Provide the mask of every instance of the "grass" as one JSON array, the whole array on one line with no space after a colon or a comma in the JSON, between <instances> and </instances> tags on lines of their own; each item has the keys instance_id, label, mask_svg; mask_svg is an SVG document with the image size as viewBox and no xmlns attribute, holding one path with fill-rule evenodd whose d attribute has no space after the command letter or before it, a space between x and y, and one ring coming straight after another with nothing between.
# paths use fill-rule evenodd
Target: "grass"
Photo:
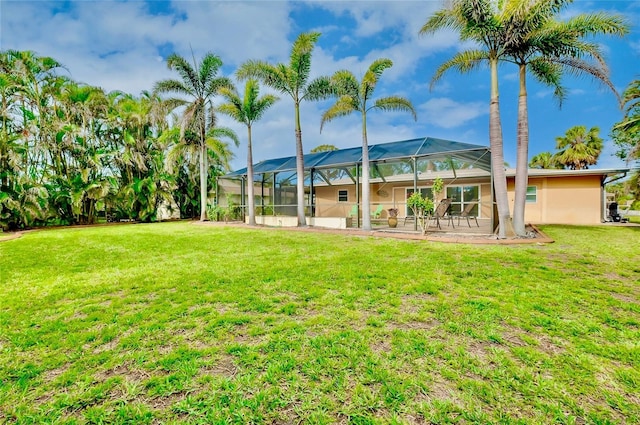
<instances>
[{"instance_id":1,"label":"grass","mask_svg":"<svg viewBox=\"0 0 640 425\"><path fill-rule=\"evenodd\" d=\"M550 245L472 246L274 230L258 230L171 223L41 231L0 244L0 422L27 424L54 423L333 424L417 424L421 423L580 424L640 423L640 235L639 228L547 226L542 229L558 242Z\"/></svg>"}]
</instances>

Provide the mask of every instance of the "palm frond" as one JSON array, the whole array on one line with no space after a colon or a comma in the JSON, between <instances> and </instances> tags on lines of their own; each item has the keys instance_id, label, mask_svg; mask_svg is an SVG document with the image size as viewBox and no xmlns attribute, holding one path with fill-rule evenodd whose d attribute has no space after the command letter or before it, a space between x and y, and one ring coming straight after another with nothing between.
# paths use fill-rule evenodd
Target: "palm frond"
<instances>
[{"instance_id":1,"label":"palm frond","mask_svg":"<svg viewBox=\"0 0 640 425\"><path fill-rule=\"evenodd\" d=\"M460 52L439 66L433 76L430 83L430 90L440 80L445 73L451 69L454 69L461 73L469 72L475 70L484 62L489 59L489 52L482 50L468 50L466 51Z\"/></svg>"},{"instance_id":2,"label":"palm frond","mask_svg":"<svg viewBox=\"0 0 640 425\"><path fill-rule=\"evenodd\" d=\"M235 74L240 81L250 78L255 78L261 81L266 85L282 93L285 93L294 98L294 92L289 82L287 67L283 64L273 65L263 61L247 61L239 67Z\"/></svg>"},{"instance_id":3,"label":"palm frond","mask_svg":"<svg viewBox=\"0 0 640 425\"><path fill-rule=\"evenodd\" d=\"M332 86L330 77L322 76L313 80L304 88L304 92L300 99L304 99L313 101L325 99L331 96L334 92L333 86Z\"/></svg>"},{"instance_id":4,"label":"palm frond","mask_svg":"<svg viewBox=\"0 0 640 425\"><path fill-rule=\"evenodd\" d=\"M311 66L311 58L313 50L321 34L318 32L309 32L305 33L301 33L293 43L290 55L289 69L294 71L289 76L293 87L301 87L305 86L309 77Z\"/></svg>"},{"instance_id":5,"label":"palm frond","mask_svg":"<svg viewBox=\"0 0 640 425\"><path fill-rule=\"evenodd\" d=\"M377 99L374 104L370 109L379 109L385 111L397 111L410 112L415 120L417 120L417 115L415 110L412 104L408 99L398 96L389 96L383 98Z\"/></svg>"},{"instance_id":6,"label":"palm frond","mask_svg":"<svg viewBox=\"0 0 640 425\"><path fill-rule=\"evenodd\" d=\"M214 96L219 93L221 89L226 88L230 88L234 86L232 80L226 77L219 77L217 78L212 78L208 83L205 88L205 97L209 97Z\"/></svg>"},{"instance_id":7,"label":"palm frond","mask_svg":"<svg viewBox=\"0 0 640 425\"><path fill-rule=\"evenodd\" d=\"M188 87L182 82L178 80L164 80L157 82L154 86L154 93L160 93L158 94L169 93L173 93L185 95L194 96L195 94L192 88Z\"/></svg>"},{"instance_id":8,"label":"palm frond","mask_svg":"<svg viewBox=\"0 0 640 425\"><path fill-rule=\"evenodd\" d=\"M384 58L376 60L372 63L363 77L361 84L361 88L360 95L363 99L368 99L372 95L374 91L378 81L384 70L390 68L393 64L391 60Z\"/></svg>"},{"instance_id":9,"label":"palm frond","mask_svg":"<svg viewBox=\"0 0 640 425\"><path fill-rule=\"evenodd\" d=\"M438 11L429 18L423 25L419 31L419 35L425 35L432 34L442 29L450 28L451 29L458 29L462 26L460 20L456 14L454 9L450 8L446 8Z\"/></svg>"},{"instance_id":10,"label":"palm frond","mask_svg":"<svg viewBox=\"0 0 640 425\"><path fill-rule=\"evenodd\" d=\"M199 73L198 80L199 80L198 85L205 88L210 81L215 80L215 78L223 64L220 57L212 53L208 52L203 58L201 63L199 64L198 73Z\"/></svg>"},{"instance_id":11,"label":"palm frond","mask_svg":"<svg viewBox=\"0 0 640 425\"><path fill-rule=\"evenodd\" d=\"M355 76L351 71L347 70L339 70L332 75L330 80L333 87L334 93L336 96L348 95L355 99L360 97L360 84Z\"/></svg>"},{"instance_id":12,"label":"palm frond","mask_svg":"<svg viewBox=\"0 0 640 425\"><path fill-rule=\"evenodd\" d=\"M621 108L623 104L620 95L610 79L608 74L608 70L598 65L590 63L581 59L569 57L567 58L554 58L553 61L559 64L563 67L564 72L568 73L577 77L588 76L592 77L594 81L600 83L609 88L616 97Z\"/></svg>"},{"instance_id":13,"label":"palm frond","mask_svg":"<svg viewBox=\"0 0 640 425\"><path fill-rule=\"evenodd\" d=\"M601 34L623 36L629 33L629 25L625 17L602 12L583 14L573 17L563 24L575 33L577 37L591 36Z\"/></svg>"},{"instance_id":14,"label":"palm frond","mask_svg":"<svg viewBox=\"0 0 640 425\"><path fill-rule=\"evenodd\" d=\"M186 59L179 55L174 53L167 58L167 65L169 69L177 72L180 76L182 80L182 84L192 95L198 93L199 79L196 71Z\"/></svg>"},{"instance_id":15,"label":"palm frond","mask_svg":"<svg viewBox=\"0 0 640 425\"><path fill-rule=\"evenodd\" d=\"M552 87L554 90L554 97L558 100L560 108L563 102L566 98L567 94L566 90L562 84L562 70L561 66L550 61L545 58L535 58L529 62L528 67L531 72L536 79L543 84Z\"/></svg>"},{"instance_id":16,"label":"palm frond","mask_svg":"<svg viewBox=\"0 0 640 425\"><path fill-rule=\"evenodd\" d=\"M218 111L224 114L229 116L235 120L241 123L247 124L247 119L245 111L243 102L238 95L237 91L235 89L231 90L231 89L226 88L221 90L220 94L225 98L226 102L218 106Z\"/></svg>"},{"instance_id":17,"label":"palm frond","mask_svg":"<svg viewBox=\"0 0 640 425\"><path fill-rule=\"evenodd\" d=\"M240 144L240 140L234 131L230 128L226 127L214 127L208 131L207 135L208 139L214 139L227 138L231 140L237 148Z\"/></svg>"},{"instance_id":18,"label":"palm frond","mask_svg":"<svg viewBox=\"0 0 640 425\"><path fill-rule=\"evenodd\" d=\"M352 97L348 95L343 95L330 107L323 113L321 119L320 131L321 133L325 123L329 122L336 118L340 117L347 116L356 111L359 110Z\"/></svg>"}]
</instances>

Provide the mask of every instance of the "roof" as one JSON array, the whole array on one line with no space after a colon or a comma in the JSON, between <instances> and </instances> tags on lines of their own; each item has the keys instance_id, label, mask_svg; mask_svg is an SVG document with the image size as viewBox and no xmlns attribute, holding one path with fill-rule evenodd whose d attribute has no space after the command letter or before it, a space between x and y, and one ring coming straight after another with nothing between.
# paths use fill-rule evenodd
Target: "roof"
<instances>
[{"instance_id":1,"label":"roof","mask_svg":"<svg viewBox=\"0 0 640 425\"><path fill-rule=\"evenodd\" d=\"M477 168L490 171L491 167L490 151L488 147L466 143L428 137L400 141L369 145L369 156L370 162L385 162L396 160L415 158L455 158L472 164ZM356 147L332 151L313 153L304 155L304 170L346 167L362 163L362 147ZM254 174L274 173L296 170L296 156L290 156L262 161L254 165ZM228 174L223 177L230 177L246 175L246 167Z\"/></svg>"},{"instance_id":2,"label":"roof","mask_svg":"<svg viewBox=\"0 0 640 425\"><path fill-rule=\"evenodd\" d=\"M552 177L583 176L592 175L604 177L612 177L627 173L632 170L627 168L619 169L583 169L579 170L561 169L534 169L528 168L528 174L529 178L542 177ZM455 179L456 180L466 179L489 178L491 173L485 170L476 168L477 169L470 169L443 170L422 172L418 172L418 181L431 180L437 177L447 180ZM370 177L370 183L385 182L392 182L413 181L413 174L398 174L391 176L387 176L383 179L379 177ZM352 184L352 180L347 177L332 182L333 185ZM512 178L516 176L516 169L512 168L506 170L506 176ZM317 182L315 186L326 186L327 182Z\"/></svg>"},{"instance_id":3,"label":"roof","mask_svg":"<svg viewBox=\"0 0 640 425\"><path fill-rule=\"evenodd\" d=\"M609 176L627 173L631 170L629 168L601 169L581 169L577 170L565 169L544 169L530 168L528 171L528 177L552 177L575 176L594 175L605 176ZM510 168L505 170L508 177L514 177L516 174L516 169Z\"/></svg>"}]
</instances>

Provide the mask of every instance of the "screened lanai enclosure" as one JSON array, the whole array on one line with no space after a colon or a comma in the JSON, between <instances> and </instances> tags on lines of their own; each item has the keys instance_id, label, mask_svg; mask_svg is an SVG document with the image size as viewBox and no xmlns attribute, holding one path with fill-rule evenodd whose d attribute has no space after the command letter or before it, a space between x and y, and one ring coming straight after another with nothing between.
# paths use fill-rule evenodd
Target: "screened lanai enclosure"
<instances>
[{"instance_id":1,"label":"screened lanai enclosure","mask_svg":"<svg viewBox=\"0 0 640 425\"><path fill-rule=\"evenodd\" d=\"M425 196L432 197L431 187L436 177L441 177L445 185L444 191L438 197L451 199L451 213L461 212L469 203L474 203L473 214L481 218L492 219L493 211L490 151L488 147L427 137L369 146L371 201L372 219L385 222L390 208L397 208L399 218L411 218L413 213L405 202L412 193L419 190ZM361 223L362 205L361 192L362 147L350 148L304 155L305 181L305 210L310 224L326 227L358 227ZM254 189L257 223L284 225L297 225L296 158L293 156L262 161L254 165ZM247 169L243 168L219 178L216 202L221 207L235 205L247 212Z\"/></svg>"}]
</instances>

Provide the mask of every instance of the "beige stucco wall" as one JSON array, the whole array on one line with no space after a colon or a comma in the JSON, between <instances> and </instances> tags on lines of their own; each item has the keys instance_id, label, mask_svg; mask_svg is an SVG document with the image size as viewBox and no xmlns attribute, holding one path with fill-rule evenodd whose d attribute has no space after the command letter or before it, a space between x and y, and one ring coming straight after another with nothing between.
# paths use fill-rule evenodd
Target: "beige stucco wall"
<instances>
[{"instance_id":1,"label":"beige stucco wall","mask_svg":"<svg viewBox=\"0 0 640 425\"><path fill-rule=\"evenodd\" d=\"M530 177L528 185L537 187L537 198L535 203L527 203L525 210L525 222L541 224L599 224L601 220L601 175L585 175L583 176L541 177ZM513 211L514 193L514 178L508 178L508 192L511 211Z\"/></svg>"},{"instance_id":2,"label":"beige stucco wall","mask_svg":"<svg viewBox=\"0 0 640 425\"><path fill-rule=\"evenodd\" d=\"M529 186L536 186L537 190L536 203L526 203L525 222L539 224L597 224L601 222L601 196L600 175L581 175L583 176L529 177ZM347 217L356 201L355 185L343 186L316 186L316 217ZM413 182L396 182L394 183L373 183L371 189L371 207L372 213L381 203L384 209L381 217L387 217L387 208L398 207L400 217L406 216L406 188L413 188ZM480 218L491 218L491 194L490 183L485 179L466 179L464 180L445 180L445 194L447 185L457 186L480 185ZM514 177L508 177L508 194L510 202L510 211L513 212L514 190ZM338 190L348 190L348 201L338 203ZM418 187L430 187L429 182L420 182Z\"/></svg>"},{"instance_id":3,"label":"beige stucco wall","mask_svg":"<svg viewBox=\"0 0 640 425\"><path fill-rule=\"evenodd\" d=\"M318 186L314 187L316 195L316 216L321 217L335 216L340 217L347 217L356 201L356 185L337 185L335 186ZM378 205L383 205L382 219L387 217L387 208L398 208L400 217L406 216L406 189L413 189L413 182L396 182L394 183L372 183L371 188L371 209L372 213L377 209ZM480 185L480 218L491 218L491 196L490 183L478 179L461 181L445 181L445 189L440 197L445 197L446 187L450 185L457 186ZM348 202L338 202L338 190L348 190ZM431 183L419 182L418 187L430 187Z\"/></svg>"}]
</instances>

